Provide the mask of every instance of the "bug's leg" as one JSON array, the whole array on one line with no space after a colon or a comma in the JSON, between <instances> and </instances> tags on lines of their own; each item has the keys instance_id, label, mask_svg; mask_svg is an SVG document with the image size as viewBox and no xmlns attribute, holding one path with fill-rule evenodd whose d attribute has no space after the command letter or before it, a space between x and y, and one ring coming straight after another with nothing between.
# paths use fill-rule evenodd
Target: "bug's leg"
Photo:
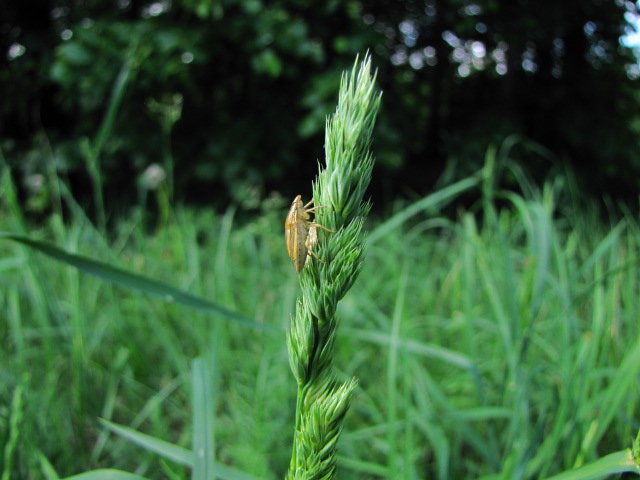
<instances>
[{"instance_id":1,"label":"bug's leg","mask_svg":"<svg viewBox=\"0 0 640 480\"><path fill-rule=\"evenodd\" d=\"M307 253L307 258L305 262L305 266L311 257L312 257L316 259L318 261L322 263L324 263L324 261L317 256L312 250L308 250Z\"/></svg>"},{"instance_id":2,"label":"bug's leg","mask_svg":"<svg viewBox=\"0 0 640 480\"><path fill-rule=\"evenodd\" d=\"M317 260L321 262L323 262L323 260L322 260L314 253L312 249L307 249L307 255L313 257ZM308 262L308 259L307 260Z\"/></svg>"},{"instance_id":3,"label":"bug's leg","mask_svg":"<svg viewBox=\"0 0 640 480\"><path fill-rule=\"evenodd\" d=\"M305 246L307 250L307 256L305 260L305 266L311 257L314 257L317 261L323 262L313 251L313 247L317 241L317 232L316 225L310 224L311 225L309 229L308 235L305 241Z\"/></svg>"},{"instance_id":4,"label":"bug's leg","mask_svg":"<svg viewBox=\"0 0 640 480\"><path fill-rule=\"evenodd\" d=\"M335 231L330 229L325 226L315 222L316 221L310 222L312 221L307 221L307 225L311 228L312 227L317 228L321 228L331 233L335 233Z\"/></svg>"},{"instance_id":5,"label":"bug's leg","mask_svg":"<svg viewBox=\"0 0 640 480\"><path fill-rule=\"evenodd\" d=\"M303 206L303 209L307 212L312 212L318 209L323 208L328 208L325 206L316 206L309 208L308 207L314 203L314 200L312 198L308 203Z\"/></svg>"},{"instance_id":6,"label":"bug's leg","mask_svg":"<svg viewBox=\"0 0 640 480\"><path fill-rule=\"evenodd\" d=\"M305 208L305 211L308 212L312 212L322 208L329 208L326 206L315 206L311 208Z\"/></svg>"}]
</instances>

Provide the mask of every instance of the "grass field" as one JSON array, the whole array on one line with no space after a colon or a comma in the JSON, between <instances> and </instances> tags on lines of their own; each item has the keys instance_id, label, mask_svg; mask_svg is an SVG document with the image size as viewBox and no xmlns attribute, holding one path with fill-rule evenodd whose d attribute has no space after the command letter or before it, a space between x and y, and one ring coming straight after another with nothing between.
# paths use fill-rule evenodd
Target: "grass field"
<instances>
[{"instance_id":1,"label":"grass field","mask_svg":"<svg viewBox=\"0 0 640 480\"><path fill-rule=\"evenodd\" d=\"M609 223L585 207L578 207L560 181L538 190L522 183L521 193L493 191L489 182L469 178L462 186L484 199L471 208L441 213L456 193L442 189L423 200L391 208L370 223L364 271L340 305L336 366L340 378L359 377L359 383L339 446L338 478L347 479L515 479L544 478L630 446L640 426L640 268L640 223L629 215ZM139 211L119 221L108 236L97 231L69 199L66 219L54 214L36 226L25 221L6 172L2 180L0 231L28 234L74 252L163 281L242 314L266 327L257 329L103 281L8 240L0 240L0 378L0 460L2 480L63 477L96 468L114 467L154 478L189 478L189 469L128 443L98 422L102 418L188 448L193 437L191 365L196 356L212 360L216 461L264 479L282 478L287 470L291 447L296 385L288 364L285 335L299 287L281 236L287 201L271 199L239 221L232 208L223 214L177 207L163 227L146 234Z\"/></svg>"}]
</instances>

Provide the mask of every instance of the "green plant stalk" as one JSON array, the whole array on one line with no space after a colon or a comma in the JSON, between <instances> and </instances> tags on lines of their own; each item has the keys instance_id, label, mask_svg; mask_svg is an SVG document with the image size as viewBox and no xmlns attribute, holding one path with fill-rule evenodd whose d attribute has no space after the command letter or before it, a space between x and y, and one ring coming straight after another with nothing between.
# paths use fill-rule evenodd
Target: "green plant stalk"
<instances>
[{"instance_id":1,"label":"green plant stalk","mask_svg":"<svg viewBox=\"0 0 640 480\"><path fill-rule=\"evenodd\" d=\"M158 198L161 210L161 219L167 220L174 193L174 158L172 154L172 145L171 138L174 125L181 119L183 98L181 94L175 94L166 96L159 100L150 100L147 105L150 112L154 114L158 120L162 131L161 154L166 175L166 179L164 183L166 188L162 195L167 199L165 200ZM162 210L166 208L166 212Z\"/></svg>"},{"instance_id":2,"label":"green plant stalk","mask_svg":"<svg viewBox=\"0 0 640 480\"><path fill-rule=\"evenodd\" d=\"M85 139L83 146L87 162L87 168L91 179L99 227L104 232L106 224L106 217L102 181L100 159L103 147L113 128L117 113L122 103L127 85L130 83L137 64L138 38L133 38L124 62L117 76L112 89L107 109L99 130L93 142Z\"/></svg>"},{"instance_id":3,"label":"green plant stalk","mask_svg":"<svg viewBox=\"0 0 640 480\"><path fill-rule=\"evenodd\" d=\"M332 369L335 339L338 321L335 315L337 304L353 284L361 268L363 252L362 227L370 206L363 198L371 177L373 158L370 151L372 132L380 101L380 93L374 88L375 74L371 73L371 58L367 54L361 62L357 59L351 72L342 75L337 111L328 119L325 138L326 166L319 174L313 186L314 205L322 207L316 211L316 222L334 232L318 231L318 242L313 248L314 254L299 276L302 293L298 301L287 339L291 368L298 382L293 450L287 480L331 479L334 475L337 442L352 393L357 383L355 378L343 383L336 379Z\"/></svg>"},{"instance_id":4,"label":"green plant stalk","mask_svg":"<svg viewBox=\"0 0 640 480\"><path fill-rule=\"evenodd\" d=\"M167 190L166 194L167 198L167 205L173 200L174 190L174 159L172 153L171 138L172 132L175 122L173 121L164 121L162 124L162 152L163 164L166 174L166 182ZM162 212L165 214L168 212Z\"/></svg>"},{"instance_id":5,"label":"green plant stalk","mask_svg":"<svg viewBox=\"0 0 640 480\"><path fill-rule=\"evenodd\" d=\"M8 427L9 433L7 441L4 446L3 457L3 468L1 480L10 480L13 474L12 470L14 458L18 445L18 440L24 407L23 392L27 380L25 376L22 383L17 386L13 394L10 411L9 423Z\"/></svg>"}]
</instances>

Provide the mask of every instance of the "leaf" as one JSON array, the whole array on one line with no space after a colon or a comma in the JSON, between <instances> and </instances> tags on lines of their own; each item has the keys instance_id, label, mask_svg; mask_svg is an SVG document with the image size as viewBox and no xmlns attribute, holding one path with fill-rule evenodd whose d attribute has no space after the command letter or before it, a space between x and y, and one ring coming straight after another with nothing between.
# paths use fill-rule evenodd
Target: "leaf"
<instances>
[{"instance_id":1,"label":"leaf","mask_svg":"<svg viewBox=\"0 0 640 480\"><path fill-rule=\"evenodd\" d=\"M253 58L252 63L253 68L257 73L266 74L274 78L280 77L283 67L282 61L272 49L267 48Z\"/></svg>"},{"instance_id":2,"label":"leaf","mask_svg":"<svg viewBox=\"0 0 640 480\"><path fill-rule=\"evenodd\" d=\"M213 384L213 378L215 374L213 367L208 358L197 358L192 363L192 385L193 425L194 429L193 438L193 471L192 480L206 480L215 479L218 473L215 461L215 443L214 430L215 420L214 416L215 400L215 388Z\"/></svg>"},{"instance_id":3,"label":"leaf","mask_svg":"<svg viewBox=\"0 0 640 480\"><path fill-rule=\"evenodd\" d=\"M65 478L64 480L148 480L144 477L115 469L102 469L91 471Z\"/></svg>"},{"instance_id":4,"label":"leaf","mask_svg":"<svg viewBox=\"0 0 640 480\"><path fill-rule=\"evenodd\" d=\"M162 297L165 301L176 302L191 308L220 315L230 321L254 328L264 330L272 327L256 322L241 314L214 303L195 296L191 294L150 278L137 274L132 273L123 269L76 254L70 253L52 244L32 239L26 236L4 232L0 232L0 238L11 240L27 246L61 262L68 264L84 272L125 288L134 289L148 294Z\"/></svg>"},{"instance_id":5,"label":"leaf","mask_svg":"<svg viewBox=\"0 0 640 480\"><path fill-rule=\"evenodd\" d=\"M191 451L185 448L179 446L137 431L131 428L114 423L104 419L99 419L100 423L107 428L118 435L147 450L158 454L163 457L183 465L193 467L193 455Z\"/></svg>"},{"instance_id":6,"label":"leaf","mask_svg":"<svg viewBox=\"0 0 640 480\"><path fill-rule=\"evenodd\" d=\"M399 339L397 342L398 347L408 352L427 357L438 359L457 367L473 372L477 372L477 368L473 361L468 357L462 354L438 345L411 340ZM343 328L342 333L347 336L350 336L359 340L380 345L389 345L392 341L387 334L369 330L350 328Z\"/></svg>"},{"instance_id":7,"label":"leaf","mask_svg":"<svg viewBox=\"0 0 640 480\"><path fill-rule=\"evenodd\" d=\"M635 463L631 451L629 449L612 453L593 462L576 469L561 473L546 480L593 480L602 479L611 475L619 473L628 472L640 473L640 468Z\"/></svg>"},{"instance_id":8,"label":"leaf","mask_svg":"<svg viewBox=\"0 0 640 480\"><path fill-rule=\"evenodd\" d=\"M183 447L179 446L137 431L131 428L102 419L99 421L107 428L118 435L147 450L160 455L163 457L189 467L193 467L193 452ZM226 480L263 480L259 478L216 462L215 467L216 474L219 479ZM122 479L132 480L125 477Z\"/></svg>"},{"instance_id":9,"label":"leaf","mask_svg":"<svg viewBox=\"0 0 640 480\"><path fill-rule=\"evenodd\" d=\"M401 225L410 218L415 215L424 210L443 206L454 199L460 194L476 186L480 181L474 177L469 177L455 183L439 190L429 195L407 207L382 223L369 234L367 238L367 244L371 245Z\"/></svg>"}]
</instances>

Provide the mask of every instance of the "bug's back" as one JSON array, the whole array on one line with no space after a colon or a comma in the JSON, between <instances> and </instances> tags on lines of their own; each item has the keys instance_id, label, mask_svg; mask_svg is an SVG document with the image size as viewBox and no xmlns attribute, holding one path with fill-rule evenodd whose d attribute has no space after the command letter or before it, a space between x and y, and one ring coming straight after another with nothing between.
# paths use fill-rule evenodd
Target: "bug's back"
<instances>
[{"instance_id":1,"label":"bug's back","mask_svg":"<svg viewBox=\"0 0 640 480\"><path fill-rule=\"evenodd\" d=\"M300 194L293 201L285 221L285 239L288 253L294 264L295 269L298 274L303 269L306 263L308 254L306 243L309 232L309 221L310 215L305 209Z\"/></svg>"}]
</instances>

